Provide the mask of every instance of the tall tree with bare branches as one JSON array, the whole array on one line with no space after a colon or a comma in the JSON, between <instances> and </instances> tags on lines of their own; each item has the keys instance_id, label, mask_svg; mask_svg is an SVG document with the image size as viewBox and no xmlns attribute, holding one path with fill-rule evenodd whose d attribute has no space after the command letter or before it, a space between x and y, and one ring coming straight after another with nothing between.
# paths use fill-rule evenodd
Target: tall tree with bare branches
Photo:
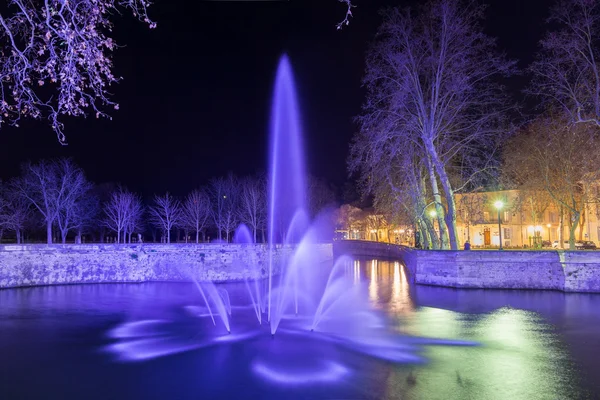
<instances>
[{"instance_id":1,"label":"tall tree with bare branches","mask_svg":"<svg viewBox=\"0 0 600 400\"><path fill-rule=\"evenodd\" d=\"M218 237L220 241L224 232L225 240L229 241L230 235L239 226L239 212L240 186L237 179L234 175L230 174L226 178L221 177L211 180L209 187L209 192L211 199L213 220L218 232Z\"/></svg>"},{"instance_id":2,"label":"tall tree with bare branches","mask_svg":"<svg viewBox=\"0 0 600 400\"><path fill-rule=\"evenodd\" d=\"M494 149L498 148L498 135L505 130L502 122L509 105L498 78L511 73L515 63L507 61L496 48L494 40L484 34L481 24L485 9L472 0L435 0L426 3L415 10L394 8L386 11L375 41L367 55L367 66L364 81L367 91L367 97L359 121L360 131L354 142L350 164L351 170L360 172L364 182L381 166L397 163L399 155L409 149L417 153L407 156L424 166L437 215L444 247L457 248L455 189L451 176L460 176L466 181L487 167Z\"/></svg>"},{"instance_id":3,"label":"tall tree with bare branches","mask_svg":"<svg viewBox=\"0 0 600 400\"><path fill-rule=\"evenodd\" d=\"M136 225L135 221L140 218L143 211L143 207L140 198L135 194L130 192L124 188L120 187L112 192L109 199L104 205L104 209L105 217L104 222L105 226L117 234L117 243L126 243L127 231L132 232L131 227Z\"/></svg>"},{"instance_id":4,"label":"tall tree with bare branches","mask_svg":"<svg viewBox=\"0 0 600 400\"><path fill-rule=\"evenodd\" d=\"M85 193L89 188L89 184L84 175L83 171L67 158L50 161L43 160L36 164L26 163L22 168L22 176L13 182L14 189L19 195L28 200L33 207L42 215L46 225L48 245L52 243L52 228L55 223L60 223L61 230L64 226L63 212L73 206Z\"/></svg>"},{"instance_id":5,"label":"tall tree with bare branches","mask_svg":"<svg viewBox=\"0 0 600 400\"><path fill-rule=\"evenodd\" d=\"M181 223L184 227L194 232L195 232L195 240L198 244L200 235L207 226L211 216L211 208L210 199L205 190L197 189L188 194L182 206Z\"/></svg>"},{"instance_id":6,"label":"tall tree with bare branches","mask_svg":"<svg viewBox=\"0 0 600 400\"><path fill-rule=\"evenodd\" d=\"M548 21L550 29L541 42L536 61L528 68L532 76L532 81L527 92L540 98L544 106L568 115L571 123L590 123L600 126L600 40L600 2L593 0L559 0L552 9Z\"/></svg>"},{"instance_id":7,"label":"tall tree with bare branches","mask_svg":"<svg viewBox=\"0 0 600 400\"><path fill-rule=\"evenodd\" d=\"M266 225L267 211L267 183L264 177L247 177L240 182L241 188L239 198L239 217L240 221L249 226L252 231L254 243L257 243L257 233L259 229L263 229Z\"/></svg>"},{"instance_id":8,"label":"tall tree with bare branches","mask_svg":"<svg viewBox=\"0 0 600 400\"><path fill-rule=\"evenodd\" d=\"M182 212L181 203L167 192L164 196L155 196L154 201L154 205L149 208L149 210L151 221L156 227L162 230L165 236L166 243L170 243L170 236L171 230L181 222Z\"/></svg>"}]
</instances>

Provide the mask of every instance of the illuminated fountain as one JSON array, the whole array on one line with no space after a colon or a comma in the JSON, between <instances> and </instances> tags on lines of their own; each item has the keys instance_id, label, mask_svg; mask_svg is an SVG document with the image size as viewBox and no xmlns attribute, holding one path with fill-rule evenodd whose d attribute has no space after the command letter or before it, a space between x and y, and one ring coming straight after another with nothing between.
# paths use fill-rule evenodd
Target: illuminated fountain
<instances>
[{"instance_id":1,"label":"illuminated fountain","mask_svg":"<svg viewBox=\"0 0 600 400\"><path fill-rule=\"evenodd\" d=\"M323 265L318 256L317 245L326 229L328 218L324 215L310 222L306 209L306 184L300 119L291 67L287 56L280 59L275 82L271 120L268 225L268 280L252 279L244 283L244 301L234 300L217 284L196 282L203 305L185 306L187 318L183 324L180 319L146 320L125 323L110 332L110 337L119 340L108 348L125 361L142 360L209 346L243 342L259 350L250 367L257 375L274 383L305 384L338 380L351 372L351 368L340 361L341 353L349 351L397 363L417 363L423 360L417 353L421 344L450 344L446 341L401 337L391 331L385 318L369 307L368 290L358 277L354 261L348 257L341 257L334 262L332 267ZM239 245L254 245L248 228L240 225L233 239ZM276 246L293 246L294 251L285 262L276 263L273 256ZM248 266L254 276L260 276L260 265ZM215 323L215 315L223 321L222 325Z\"/></svg>"}]
</instances>

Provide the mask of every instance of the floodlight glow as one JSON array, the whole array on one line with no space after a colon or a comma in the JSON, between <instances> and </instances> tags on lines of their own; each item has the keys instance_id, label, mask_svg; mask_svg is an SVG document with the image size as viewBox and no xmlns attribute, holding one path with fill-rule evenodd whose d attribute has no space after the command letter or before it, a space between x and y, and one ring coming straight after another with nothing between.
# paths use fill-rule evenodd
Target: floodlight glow
<instances>
[{"instance_id":1,"label":"floodlight glow","mask_svg":"<svg viewBox=\"0 0 600 400\"><path fill-rule=\"evenodd\" d=\"M503 208L504 204L502 201L499 200L494 203L495 208L499 210Z\"/></svg>"}]
</instances>

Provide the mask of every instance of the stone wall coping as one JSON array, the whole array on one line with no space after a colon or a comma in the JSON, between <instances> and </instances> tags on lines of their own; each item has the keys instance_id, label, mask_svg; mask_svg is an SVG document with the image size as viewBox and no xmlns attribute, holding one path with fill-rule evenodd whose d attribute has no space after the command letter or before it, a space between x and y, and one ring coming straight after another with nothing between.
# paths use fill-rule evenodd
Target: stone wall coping
<instances>
[{"instance_id":1,"label":"stone wall coping","mask_svg":"<svg viewBox=\"0 0 600 400\"><path fill-rule=\"evenodd\" d=\"M568 292L600 293L600 251L576 250L468 250L421 250L393 244L384 244L375 242L346 240L334 243L334 253L376 258L380 257L397 258L406 265L410 281L420 284L460 288L518 289L557 290Z\"/></svg>"}]
</instances>

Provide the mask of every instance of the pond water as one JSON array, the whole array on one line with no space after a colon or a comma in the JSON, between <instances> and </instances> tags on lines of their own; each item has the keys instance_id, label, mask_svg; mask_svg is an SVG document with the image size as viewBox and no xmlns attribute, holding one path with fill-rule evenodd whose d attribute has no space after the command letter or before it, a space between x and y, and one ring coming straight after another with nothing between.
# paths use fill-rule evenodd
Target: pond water
<instances>
[{"instance_id":1,"label":"pond water","mask_svg":"<svg viewBox=\"0 0 600 400\"><path fill-rule=\"evenodd\" d=\"M275 336L258 325L244 284L225 284L231 303L231 335L203 315L202 300L194 284L180 283L109 284L61 286L0 290L0 399L393 399L600 399L600 295L534 291L464 290L409 285L404 267L397 262L381 260L356 260L353 269L354 279L366 283L369 302L387 318L388 324L414 352L415 358L400 364L383 361L344 343L282 327ZM451 345L454 341L472 341L478 346Z\"/></svg>"}]
</instances>

